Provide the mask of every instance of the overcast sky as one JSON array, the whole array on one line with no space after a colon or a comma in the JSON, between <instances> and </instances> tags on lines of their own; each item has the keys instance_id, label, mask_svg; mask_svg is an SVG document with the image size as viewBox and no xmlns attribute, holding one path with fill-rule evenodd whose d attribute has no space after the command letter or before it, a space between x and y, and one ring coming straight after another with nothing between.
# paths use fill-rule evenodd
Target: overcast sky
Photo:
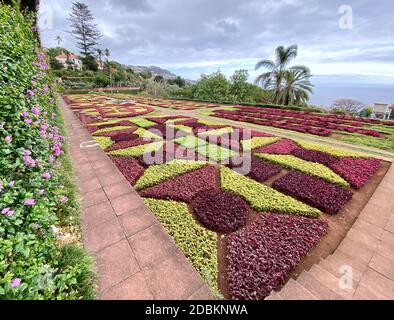
<instances>
[{"instance_id":1,"label":"overcast sky","mask_svg":"<svg viewBox=\"0 0 394 320\"><path fill-rule=\"evenodd\" d=\"M276 46L281 45L299 44L299 55L294 63L308 65L315 75L357 74L370 77L359 77L365 80L376 79L391 81L394 74L394 0L388 0L258 0L90 0L85 2L89 6L103 35L101 47L110 49L112 54L111 58L124 64L141 65L155 65L168 69L189 79L198 79L201 73L209 73L219 69L229 75L236 69L248 69L252 79L255 75L254 66L259 59L272 58ZM43 43L45 47L56 46L54 35L60 35L64 40L62 46L73 51L77 51L71 36L65 32L69 29L68 15L73 1L69 0L41 0L40 21ZM352 8L352 26L349 21L349 7L340 8L343 4Z\"/></svg>"}]
</instances>

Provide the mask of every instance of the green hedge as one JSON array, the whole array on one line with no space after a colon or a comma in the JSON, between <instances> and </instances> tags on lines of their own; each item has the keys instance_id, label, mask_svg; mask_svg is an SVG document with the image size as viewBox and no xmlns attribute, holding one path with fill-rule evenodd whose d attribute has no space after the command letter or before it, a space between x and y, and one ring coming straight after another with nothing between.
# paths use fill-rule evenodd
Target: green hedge
<instances>
[{"instance_id":1,"label":"green hedge","mask_svg":"<svg viewBox=\"0 0 394 320\"><path fill-rule=\"evenodd\" d=\"M70 165L64 151L64 141L54 93L50 85L50 80L46 72L46 60L37 43L37 36L29 21L20 14L19 10L6 5L0 5L0 94L0 299L81 299L94 297L90 260L80 245L71 243L64 245L64 239L58 230L68 230L78 228L78 205L70 176Z\"/></svg>"}]
</instances>

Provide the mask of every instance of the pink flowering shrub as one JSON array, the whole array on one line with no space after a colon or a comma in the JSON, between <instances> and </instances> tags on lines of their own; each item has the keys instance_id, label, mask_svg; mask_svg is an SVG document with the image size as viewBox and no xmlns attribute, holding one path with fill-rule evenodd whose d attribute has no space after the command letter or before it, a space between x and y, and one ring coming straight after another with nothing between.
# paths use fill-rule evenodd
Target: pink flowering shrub
<instances>
[{"instance_id":1,"label":"pink flowering shrub","mask_svg":"<svg viewBox=\"0 0 394 320\"><path fill-rule=\"evenodd\" d=\"M208 190L215 188L217 184L217 176L216 168L212 166L207 166L200 169L184 174L161 183L161 184L145 189L140 192L141 196L150 198L163 199L170 199L178 201L188 202L192 200L193 197L201 191Z\"/></svg>"},{"instance_id":2,"label":"pink flowering shrub","mask_svg":"<svg viewBox=\"0 0 394 320\"><path fill-rule=\"evenodd\" d=\"M191 206L196 219L205 227L213 231L221 233L229 233L239 229L245 225L248 216L251 210L247 203L241 198L232 193L216 189L202 191L194 197L191 203Z\"/></svg>"},{"instance_id":3,"label":"pink flowering shrub","mask_svg":"<svg viewBox=\"0 0 394 320\"><path fill-rule=\"evenodd\" d=\"M377 171L381 164L381 160L373 158L359 158L345 157L341 157L340 160L329 165L330 168L350 183L354 188L358 189L362 187L367 181Z\"/></svg>"},{"instance_id":4,"label":"pink flowering shrub","mask_svg":"<svg viewBox=\"0 0 394 320\"><path fill-rule=\"evenodd\" d=\"M230 299L237 300L260 300L268 296L272 290L283 284L289 275L302 259L318 242L328 229L328 225L325 220L302 217L293 215L261 213L252 224L229 235L226 255L228 287Z\"/></svg>"},{"instance_id":5,"label":"pink flowering shrub","mask_svg":"<svg viewBox=\"0 0 394 320\"><path fill-rule=\"evenodd\" d=\"M291 171L284 176L274 181L273 186L276 189L299 200L319 209L329 214L337 214L343 207L352 197L352 193L351 191L336 185L324 181L318 178L297 172Z\"/></svg>"}]
</instances>

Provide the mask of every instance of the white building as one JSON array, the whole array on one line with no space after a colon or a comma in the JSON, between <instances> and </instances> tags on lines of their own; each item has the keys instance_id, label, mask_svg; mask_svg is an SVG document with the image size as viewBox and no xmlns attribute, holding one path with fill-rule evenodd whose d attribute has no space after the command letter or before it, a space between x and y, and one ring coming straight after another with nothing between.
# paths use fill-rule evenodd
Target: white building
<instances>
[{"instance_id":1,"label":"white building","mask_svg":"<svg viewBox=\"0 0 394 320\"><path fill-rule=\"evenodd\" d=\"M78 58L75 54L71 53L69 54L65 54L62 52L61 54L55 57L55 59L65 67L65 68L72 67L78 70L82 70L82 60Z\"/></svg>"}]
</instances>

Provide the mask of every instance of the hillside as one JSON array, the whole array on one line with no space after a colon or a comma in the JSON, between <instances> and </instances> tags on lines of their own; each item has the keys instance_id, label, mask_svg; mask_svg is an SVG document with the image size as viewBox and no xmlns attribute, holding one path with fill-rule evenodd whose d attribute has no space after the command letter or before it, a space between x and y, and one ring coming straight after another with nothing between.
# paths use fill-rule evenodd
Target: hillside
<instances>
[{"instance_id":1,"label":"hillside","mask_svg":"<svg viewBox=\"0 0 394 320\"><path fill-rule=\"evenodd\" d=\"M130 65L126 67L128 67L135 71L136 72L143 73L149 71L151 72L153 76L160 75L164 77L166 79L174 79L178 76L169 71L156 66L136 66Z\"/></svg>"}]
</instances>

